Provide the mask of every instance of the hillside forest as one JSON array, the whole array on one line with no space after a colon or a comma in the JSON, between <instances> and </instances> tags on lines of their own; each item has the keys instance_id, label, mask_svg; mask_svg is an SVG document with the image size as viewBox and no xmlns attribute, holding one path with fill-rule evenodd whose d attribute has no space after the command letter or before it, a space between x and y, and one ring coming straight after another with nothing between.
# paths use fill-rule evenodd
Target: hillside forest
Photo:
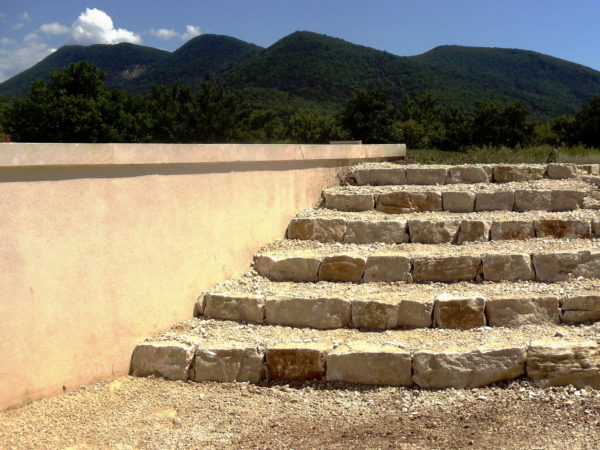
<instances>
[{"instance_id":1,"label":"hillside forest","mask_svg":"<svg viewBox=\"0 0 600 450\"><path fill-rule=\"evenodd\" d=\"M522 147L535 145L600 147L600 97L593 97L572 114L546 119L533 119L529 108L522 101L498 101L476 102L467 111L443 105L433 92L393 99L381 90L354 90L336 110L311 108L292 110L258 107L240 93L214 81L206 81L194 86L183 85L178 83L155 85L147 93L135 94L107 87L104 81L106 74L94 65L84 61L53 72L48 81L35 80L25 95L8 100L0 97L0 133L9 134L12 141L33 142L130 142L151 143L327 143L332 140L361 140L365 143L406 143L409 148L434 148L451 151L463 151L475 147Z\"/></svg>"}]
</instances>

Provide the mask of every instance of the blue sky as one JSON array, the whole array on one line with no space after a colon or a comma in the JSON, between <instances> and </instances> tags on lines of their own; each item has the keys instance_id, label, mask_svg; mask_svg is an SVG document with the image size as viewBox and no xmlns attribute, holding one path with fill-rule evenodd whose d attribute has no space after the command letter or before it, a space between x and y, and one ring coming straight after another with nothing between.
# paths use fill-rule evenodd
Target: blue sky
<instances>
[{"instance_id":1,"label":"blue sky","mask_svg":"<svg viewBox=\"0 0 600 450\"><path fill-rule=\"evenodd\" d=\"M209 1L173 0L169 1L135 0L60 0L1 0L0 5L0 82L29 67L62 45L71 44L113 43L127 41L169 50L177 49L186 40L200 33L213 33L229 35L267 47L294 30L308 30L326 34L400 55L415 55L444 44L518 48L532 50L569 60L600 70L600 1L596 0L227 0Z\"/></svg>"}]
</instances>

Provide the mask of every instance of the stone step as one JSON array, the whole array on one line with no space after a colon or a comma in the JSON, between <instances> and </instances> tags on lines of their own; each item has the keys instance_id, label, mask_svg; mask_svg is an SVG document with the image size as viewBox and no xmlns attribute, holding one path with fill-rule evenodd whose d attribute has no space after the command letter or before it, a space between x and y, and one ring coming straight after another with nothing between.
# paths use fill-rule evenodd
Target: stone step
<instances>
[{"instance_id":1,"label":"stone step","mask_svg":"<svg viewBox=\"0 0 600 450\"><path fill-rule=\"evenodd\" d=\"M259 382L263 380L288 381L314 379L371 385L417 386L423 388L471 388L527 376L541 387L571 384L575 386L600 388L600 348L595 327L564 327L553 325L523 327L517 333L514 329L490 328L474 330L398 330L381 333L368 333L355 330L310 330L264 326L258 327L211 321L194 321L187 326L179 325L176 332L168 332L136 347L132 356L130 373L135 376L158 376L175 380L230 382Z\"/></svg>"},{"instance_id":2,"label":"stone step","mask_svg":"<svg viewBox=\"0 0 600 450\"><path fill-rule=\"evenodd\" d=\"M382 282L411 282L420 283L439 282L450 283L458 281L503 281L534 280L542 282L564 281L573 278L600 278L600 243L597 239L585 240L581 239L563 240L532 239L524 241L497 241L466 243L460 246L449 244L377 244L365 245L343 244L326 244L313 241L300 241L286 240L268 245L254 258L254 268L258 274L273 281L315 282L322 281L353 283Z\"/></svg>"},{"instance_id":3,"label":"stone step","mask_svg":"<svg viewBox=\"0 0 600 450\"><path fill-rule=\"evenodd\" d=\"M431 185L489 183L502 183L538 180L545 178L554 179L568 179L583 175L598 175L598 164L577 166L569 163L561 164L476 164L454 165L403 165L391 163L367 163L353 167L352 176L357 185Z\"/></svg>"},{"instance_id":4,"label":"stone step","mask_svg":"<svg viewBox=\"0 0 600 450\"><path fill-rule=\"evenodd\" d=\"M559 212L501 212L455 213L444 212L428 213L410 213L399 216L376 212L342 212L325 209L308 210L292 219L287 230L287 238L291 239L362 244L381 242L388 243L424 243L429 244L444 243L461 244L467 242L477 242L493 240L522 240L534 238L546 238L567 239L600 237L600 217L596 211L586 210Z\"/></svg>"},{"instance_id":5,"label":"stone step","mask_svg":"<svg viewBox=\"0 0 600 450\"><path fill-rule=\"evenodd\" d=\"M443 211L463 213L485 211L568 211L597 206L599 191L594 185L579 179L570 180L544 180L498 184L463 184L432 186L343 186L324 189L323 194L325 208L341 211L366 211L375 210L390 214L400 214L433 211Z\"/></svg>"},{"instance_id":6,"label":"stone step","mask_svg":"<svg viewBox=\"0 0 600 450\"><path fill-rule=\"evenodd\" d=\"M386 330L400 328L436 328L468 329L485 326L514 327L535 324L574 324L600 321L600 280L594 279L586 282L567 282L557 287L543 283L505 283L502 287L495 283L485 283L476 285L465 283L459 287L439 286L416 290L411 286L404 285L372 286L364 283L349 293L347 289L340 289L336 283L322 283L325 285L277 286L284 283L257 282L264 288L257 288L256 280L250 285L227 283L210 290L200 297L196 309L196 315L211 319L263 324L322 329L332 329L348 327L371 330Z\"/></svg>"}]
</instances>

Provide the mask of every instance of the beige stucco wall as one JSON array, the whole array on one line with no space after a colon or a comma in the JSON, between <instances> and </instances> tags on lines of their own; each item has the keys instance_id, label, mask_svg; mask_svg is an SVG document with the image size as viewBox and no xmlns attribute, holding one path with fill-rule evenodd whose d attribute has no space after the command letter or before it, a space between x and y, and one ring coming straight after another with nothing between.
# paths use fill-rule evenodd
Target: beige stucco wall
<instances>
[{"instance_id":1,"label":"beige stucco wall","mask_svg":"<svg viewBox=\"0 0 600 450\"><path fill-rule=\"evenodd\" d=\"M192 315L194 301L202 291L213 284L241 274L249 267L254 253L267 242L283 237L289 218L299 210L317 205L322 187L334 185L340 168L360 161L401 156L405 154L405 146L190 145L34 144L1 144L0 149L0 409L75 388L87 383L127 373L132 347L142 339Z\"/></svg>"}]
</instances>

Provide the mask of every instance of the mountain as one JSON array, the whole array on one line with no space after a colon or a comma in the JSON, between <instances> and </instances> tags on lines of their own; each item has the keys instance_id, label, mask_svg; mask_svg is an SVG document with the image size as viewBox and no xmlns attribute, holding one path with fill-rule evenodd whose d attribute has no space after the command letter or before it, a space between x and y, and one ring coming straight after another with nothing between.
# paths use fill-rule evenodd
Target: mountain
<instances>
[{"instance_id":1,"label":"mountain","mask_svg":"<svg viewBox=\"0 0 600 450\"><path fill-rule=\"evenodd\" d=\"M228 36L202 35L194 38L172 53L130 44L63 47L30 69L0 84L0 94L20 95L27 91L30 82L37 77L47 77L50 72L85 58L108 73L107 85L134 93L145 92L155 84L179 81L183 84L194 85L208 78L216 79L239 92L254 106L269 107L288 112L303 108L336 110L355 89L380 89L393 99L433 92L442 104L468 110L478 101L503 100L520 100L532 108L535 117L544 118L571 113L594 95L600 95L600 72L557 58L525 50L452 46L442 46L420 55L403 57L324 35L303 31L290 34L266 49Z\"/></svg>"}]
</instances>

